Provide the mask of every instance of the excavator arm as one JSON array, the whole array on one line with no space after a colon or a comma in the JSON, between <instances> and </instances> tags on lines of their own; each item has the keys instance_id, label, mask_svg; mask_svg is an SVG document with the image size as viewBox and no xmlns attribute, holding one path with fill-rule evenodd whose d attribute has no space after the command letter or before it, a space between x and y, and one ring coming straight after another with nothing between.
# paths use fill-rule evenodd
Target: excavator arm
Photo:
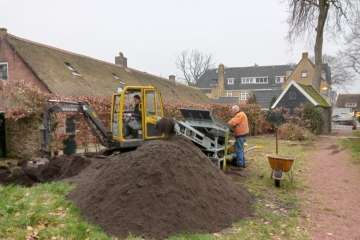
<instances>
[{"instance_id":1,"label":"excavator arm","mask_svg":"<svg viewBox=\"0 0 360 240\"><path fill-rule=\"evenodd\" d=\"M63 101L53 100L49 100L45 109L43 120L43 126L41 136L41 150L44 154L48 155L50 154L51 132L52 121L51 114L63 112L66 113L79 113L83 115L84 119L87 123L94 134L102 145L110 149L116 147L117 143L112 140L112 133L108 131L96 113L87 102Z\"/></svg>"}]
</instances>

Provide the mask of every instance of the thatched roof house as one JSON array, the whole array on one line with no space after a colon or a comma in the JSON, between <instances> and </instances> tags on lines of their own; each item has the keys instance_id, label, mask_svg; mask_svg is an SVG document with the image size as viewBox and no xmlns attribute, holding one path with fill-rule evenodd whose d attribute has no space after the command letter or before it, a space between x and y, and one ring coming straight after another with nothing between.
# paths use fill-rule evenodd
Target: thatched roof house
<instances>
[{"instance_id":1,"label":"thatched roof house","mask_svg":"<svg viewBox=\"0 0 360 240\"><path fill-rule=\"evenodd\" d=\"M116 64L103 61L79 54L35 42L18 37L8 33L3 27L0 31L0 64L6 64L6 79L2 80L22 80L25 78L33 78L44 89L52 93L68 96L110 96L120 85L120 81L130 85L152 85L158 88L161 92L165 101L198 102L203 103L208 102L208 98L197 89L180 84L170 80L131 68L127 66L127 60L121 52L116 58Z\"/></svg>"}]
</instances>

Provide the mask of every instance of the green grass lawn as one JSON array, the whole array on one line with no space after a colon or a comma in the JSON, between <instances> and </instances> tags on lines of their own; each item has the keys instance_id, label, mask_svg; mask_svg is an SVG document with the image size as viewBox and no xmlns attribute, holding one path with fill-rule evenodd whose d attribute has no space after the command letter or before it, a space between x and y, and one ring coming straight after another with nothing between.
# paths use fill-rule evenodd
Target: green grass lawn
<instances>
[{"instance_id":1,"label":"green grass lawn","mask_svg":"<svg viewBox=\"0 0 360 240\"><path fill-rule=\"evenodd\" d=\"M353 134L355 137L359 137L359 138L350 138L344 139L341 141L341 145L346 148L350 150L354 159L356 163L360 163L360 135L360 130L356 130L358 131L354 131Z\"/></svg>"},{"instance_id":2,"label":"green grass lawn","mask_svg":"<svg viewBox=\"0 0 360 240\"><path fill-rule=\"evenodd\" d=\"M302 182L301 171L304 165L305 154L308 149L308 145L295 142L289 142L281 141L279 153L296 157L296 162L294 166L295 179L294 183L284 180L281 188L275 188L273 182L270 178L270 169L265 154L273 153L275 144L273 137L254 137L248 139L249 146L258 145L259 149L248 154L248 167L246 171L246 177L231 175L234 181L244 185L254 195L254 216L250 218L233 224L233 227L216 234L186 234L170 237L169 240L205 240L220 239L224 240L251 239L295 239L309 239L307 232L300 226L300 216L299 201L296 192L304 187ZM112 239L99 228L86 222L81 216L79 212L65 196L73 188L69 185L62 182L42 184L31 188L27 188L16 186L0 186L0 239ZM136 239L134 236L127 239Z\"/></svg>"}]
</instances>

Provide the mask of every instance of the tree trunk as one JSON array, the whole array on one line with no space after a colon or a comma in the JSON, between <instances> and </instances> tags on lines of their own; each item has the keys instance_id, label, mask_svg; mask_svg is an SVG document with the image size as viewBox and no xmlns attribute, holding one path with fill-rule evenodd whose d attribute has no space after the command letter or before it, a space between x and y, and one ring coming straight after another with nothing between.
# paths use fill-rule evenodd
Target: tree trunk
<instances>
[{"instance_id":1,"label":"tree trunk","mask_svg":"<svg viewBox=\"0 0 360 240\"><path fill-rule=\"evenodd\" d=\"M313 87L319 91L320 91L321 78L322 66L322 59L323 39L324 29L328 13L329 7L329 5L328 0L319 0L319 14L318 21L316 29L316 39L314 51L315 53L315 74L312 83Z\"/></svg>"}]
</instances>

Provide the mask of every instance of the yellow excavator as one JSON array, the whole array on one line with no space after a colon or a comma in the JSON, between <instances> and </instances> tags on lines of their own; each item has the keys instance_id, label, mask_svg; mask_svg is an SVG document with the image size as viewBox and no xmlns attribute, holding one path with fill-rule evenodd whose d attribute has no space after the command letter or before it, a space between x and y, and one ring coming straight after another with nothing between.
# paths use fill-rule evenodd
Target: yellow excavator
<instances>
[{"instance_id":1,"label":"yellow excavator","mask_svg":"<svg viewBox=\"0 0 360 240\"><path fill-rule=\"evenodd\" d=\"M228 139L229 135L229 127L225 124L215 119L210 111L201 109L180 109L182 116L182 120L168 119L164 118L163 102L161 94L154 86L125 86L112 96L112 101L110 125L110 129L106 128L104 124L93 109L87 102L79 101L67 101L49 100L44 115L43 122L41 148L42 152L49 156L51 152L50 148L52 123L52 114L61 112L70 113L81 113L100 143L110 151L115 150L125 151L134 149L140 145L145 141L163 138L171 132L181 135L189 139L205 153L212 161L220 166L224 165L226 158L231 158L227 150L230 148ZM164 123L171 126L159 127L159 123Z\"/></svg>"}]
</instances>

